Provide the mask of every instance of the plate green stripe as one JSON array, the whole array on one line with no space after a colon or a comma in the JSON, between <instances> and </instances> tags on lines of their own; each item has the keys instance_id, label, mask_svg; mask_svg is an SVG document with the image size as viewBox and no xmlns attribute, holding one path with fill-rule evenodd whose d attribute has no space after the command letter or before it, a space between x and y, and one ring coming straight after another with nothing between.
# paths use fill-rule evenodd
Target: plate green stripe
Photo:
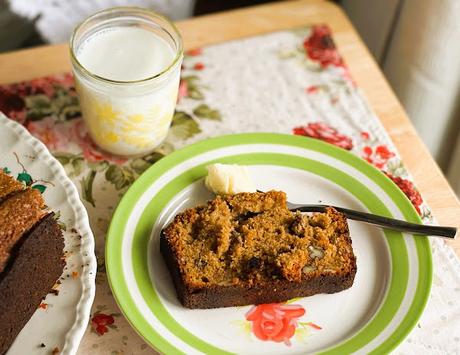
<instances>
[{"instance_id":1,"label":"plate green stripe","mask_svg":"<svg viewBox=\"0 0 460 355\"><path fill-rule=\"evenodd\" d=\"M419 265L419 270L418 281L413 301L408 311L406 316L386 342L382 343L380 346L373 350L371 354L383 354L391 352L410 333L417 323L422 311L424 310L430 294L427 290L429 291L431 287L433 274L432 269L432 256L428 238L420 236L415 236L415 243ZM404 209L402 212L406 220L416 223L421 223L420 218L414 208L410 209Z\"/></svg>"},{"instance_id":2,"label":"plate green stripe","mask_svg":"<svg viewBox=\"0 0 460 355\"><path fill-rule=\"evenodd\" d=\"M156 179L172 167L198 154L223 147L242 144L278 144L292 146L317 151L336 158L352 166L366 175L380 186L403 211L406 218L411 217L417 221L421 221L405 196L389 179L374 168L359 158L343 150L317 140L288 135L274 134L258 134L244 134L219 137L197 143L175 153L157 163L139 178L122 200L114 216L109 232L106 249L107 255L107 270L111 286L118 302L128 318L152 345L164 352L172 353L180 352L174 347L167 349L168 344L159 337L149 324L141 321L142 315L138 311L127 289L124 279L117 278L112 275L122 275L121 256L121 250L116 250L121 248L121 240L128 217L138 199L152 183ZM422 311L428 297L432 274L431 255L428 240L424 237L420 237L415 240L418 258L425 263L419 263L419 281L417 285L417 297L413 302L410 310L397 329L378 349L391 350L399 343L415 324ZM330 350L350 349L349 345L360 346L366 337L364 331L369 329L373 332L372 324L378 315L355 336L338 347ZM200 347L204 346L205 352L215 352L216 348L196 338L192 342L198 341ZM141 257L135 250L141 250L137 247L133 249L133 260L142 260L146 262L146 253ZM407 286L407 274L406 281L391 280L390 288L400 285ZM397 243L399 237L391 234L386 237L392 249L392 240ZM390 321L392 317L386 314L379 320L383 322ZM159 304L157 297L149 303ZM185 332L180 331L181 336L189 336L184 328ZM194 179L205 173L198 171ZM159 312L163 318L167 312L164 308L164 313ZM392 250L393 263L397 261ZM145 235L150 233L140 230ZM246 158L243 163L248 164ZM406 263L408 268L407 254ZM159 207L156 212L161 211ZM391 301L394 307L395 302ZM356 341L359 335L360 340Z\"/></svg>"},{"instance_id":3,"label":"plate green stripe","mask_svg":"<svg viewBox=\"0 0 460 355\"><path fill-rule=\"evenodd\" d=\"M218 355L231 354L204 341L194 335L179 324L168 312L162 303L155 288L152 285L148 270L149 241L152 228L161 212L172 197L183 188L196 181L195 171L200 170L201 175L205 173L204 165L201 169L195 168L191 174L183 174L173 180L157 193L147 206L138 222L134 235L132 249L133 269L136 281L143 297L150 309L154 314L169 331L189 345L207 354L214 354Z\"/></svg>"},{"instance_id":4,"label":"plate green stripe","mask_svg":"<svg viewBox=\"0 0 460 355\"><path fill-rule=\"evenodd\" d=\"M126 310L133 309L138 309L130 293L126 282L120 280L123 274L123 265L120 261L122 258L122 238L129 215L123 213L121 209L117 209L113 216L108 233L109 237L106 246L106 264L108 280L115 299L120 308L124 313L126 318L131 325L150 345L164 353L169 354L185 354L165 340L155 330L146 320L139 311L133 312L128 314ZM147 338L140 329L147 331L149 335ZM134 195L132 195L127 199L128 203Z\"/></svg>"},{"instance_id":5,"label":"plate green stripe","mask_svg":"<svg viewBox=\"0 0 460 355\"><path fill-rule=\"evenodd\" d=\"M215 161L208 161L188 170L171 181L157 193L146 207L140 218L135 232L133 248L133 269L138 286L144 298L155 315L171 332L190 345L205 353L218 353L221 349L213 348L189 332L176 321L167 311L159 299L155 289L152 285L148 272L147 252L151 229L161 212L172 198L181 190L206 174L205 166L211 164ZM370 211L383 215L391 216L390 212L382 202L365 186L355 179L337 169L325 164L309 159L290 155L267 153L253 153L224 157L216 160L222 163L244 163L248 165L261 164L273 165L301 169L319 175L339 185L359 199ZM388 295L373 320L348 342L333 351L344 353L355 351L378 335L391 320L398 309L405 293L408 277L408 259L405 244L402 240L400 233L385 231L392 258L392 264L398 269L399 273L392 273Z\"/></svg>"}]
</instances>

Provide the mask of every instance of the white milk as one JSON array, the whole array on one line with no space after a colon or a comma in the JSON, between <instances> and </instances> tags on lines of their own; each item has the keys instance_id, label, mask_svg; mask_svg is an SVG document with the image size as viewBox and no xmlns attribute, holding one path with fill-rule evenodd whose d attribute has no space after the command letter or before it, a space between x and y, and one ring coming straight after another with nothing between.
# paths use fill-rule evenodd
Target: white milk
<instances>
[{"instance_id":1,"label":"white milk","mask_svg":"<svg viewBox=\"0 0 460 355\"><path fill-rule=\"evenodd\" d=\"M153 76L165 70L173 61L175 53L168 43L160 37L152 32L142 28L132 27L118 27L98 32L80 45L76 54L77 58L84 67L94 74L107 79L119 81L129 81L142 80Z\"/></svg>"},{"instance_id":2,"label":"white milk","mask_svg":"<svg viewBox=\"0 0 460 355\"><path fill-rule=\"evenodd\" d=\"M102 29L91 35L73 49L78 62L74 61L74 72L83 116L93 140L106 151L121 155L138 155L150 152L164 140L169 128L176 104L180 73L181 58L171 68L178 51L157 34L140 27L119 26ZM158 77L150 79L161 73Z\"/></svg>"}]
</instances>

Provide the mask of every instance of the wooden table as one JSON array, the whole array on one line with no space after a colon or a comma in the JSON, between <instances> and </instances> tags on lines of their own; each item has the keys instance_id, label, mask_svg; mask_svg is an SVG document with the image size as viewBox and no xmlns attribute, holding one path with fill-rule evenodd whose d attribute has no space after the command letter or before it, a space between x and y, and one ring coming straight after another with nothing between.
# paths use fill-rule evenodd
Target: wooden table
<instances>
[{"instance_id":1,"label":"wooden table","mask_svg":"<svg viewBox=\"0 0 460 355\"><path fill-rule=\"evenodd\" d=\"M228 12L204 16L182 21L177 24L183 36L185 48L192 48L257 34L290 28L297 26L316 23L326 23L332 28L340 53L344 56L354 78L365 94L371 105L399 150L403 160L415 179L417 186L432 209L435 216L440 224L460 226L460 204L445 178L419 137L403 109L377 65L341 8L332 3L319 0L301 0L297 1L286 1ZM71 70L67 43L18 51L0 55L0 83L11 83ZM460 239L450 243L460 257Z\"/></svg>"}]
</instances>

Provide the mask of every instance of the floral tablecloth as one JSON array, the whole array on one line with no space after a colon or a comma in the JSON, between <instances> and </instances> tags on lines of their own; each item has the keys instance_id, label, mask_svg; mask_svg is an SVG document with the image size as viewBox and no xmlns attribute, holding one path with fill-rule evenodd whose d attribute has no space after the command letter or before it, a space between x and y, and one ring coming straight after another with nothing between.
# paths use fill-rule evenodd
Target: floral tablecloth
<instances>
[{"instance_id":1,"label":"floral tablecloth","mask_svg":"<svg viewBox=\"0 0 460 355\"><path fill-rule=\"evenodd\" d=\"M104 257L105 236L111 216L121 196L139 175L158 160L177 149L208 137L239 132L267 131L288 133L320 139L350 151L371 163L393 180L410 199L425 223L433 223L431 212L414 185L393 144L353 81L342 58L336 49L329 29L324 26L313 26L263 35L187 51L183 64L178 103L169 134L165 142L150 154L134 159L125 159L109 155L99 150L91 140L81 116L72 76L68 73L0 87L0 108L8 117L21 123L34 135L43 141L64 166L78 188L89 215L96 242L96 254L98 259L97 290L89 325L80 347L80 353L136 354L153 352L134 331L120 313L107 282ZM434 353L460 353L460 262L451 249L440 240L433 239L431 243L434 262L434 280L431 296L426 309L418 325L395 352L399 354Z\"/></svg>"}]
</instances>

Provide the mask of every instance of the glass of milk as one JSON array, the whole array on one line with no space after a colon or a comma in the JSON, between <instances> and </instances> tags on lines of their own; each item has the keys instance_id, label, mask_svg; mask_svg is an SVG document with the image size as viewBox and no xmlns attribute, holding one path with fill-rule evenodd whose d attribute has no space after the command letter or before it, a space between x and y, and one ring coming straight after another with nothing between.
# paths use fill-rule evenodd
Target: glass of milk
<instances>
[{"instance_id":1,"label":"glass of milk","mask_svg":"<svg viewBox=\"0 0 460 355\"><path fill-rule=\"evenodd\" d=\"M114 154L128 156L142 155L150 152L164 140L169 129L176 104L180 77L180 69L183 57L182 41L179 32L168 19L149 10L131 7L119 7L101 11L88 18L75 29L70 41L71 60L82 113L90 134L94 141L103 149Z\"/></svg>"}]
</instances>

